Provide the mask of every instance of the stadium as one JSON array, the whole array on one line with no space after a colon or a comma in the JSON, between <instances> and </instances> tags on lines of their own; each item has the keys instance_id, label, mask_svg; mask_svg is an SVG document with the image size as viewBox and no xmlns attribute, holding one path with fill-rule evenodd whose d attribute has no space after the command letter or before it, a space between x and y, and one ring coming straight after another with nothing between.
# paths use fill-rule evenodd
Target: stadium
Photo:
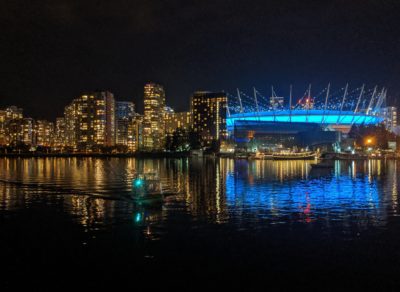
<instances>
[{"instance_id":1,"label":"stadium","mask_svg":"<svg viewBox=\"0 0 400 292\"><path fill-rule=\"evenodd\" d=\"M274 145L310 147L312 148L332 145L341 141L349 132L353 125L376 125L384 121L380 114L381 108L386 102L386 92L385 88L378 90L377 86L368 90L364 85L349 91L349 85L332 92L330 84L314 96L311 92L311 85L300 98L294 99L291 87L285 104L285 98L277 95L272 86L270 98L266 98L254 88L252 97L237 89L237 96L228 94L229 99L227 122L228 135L234 139L236 143L245 145L253 141L259 147L268 147Z\"/></svg>"}]
</instances>

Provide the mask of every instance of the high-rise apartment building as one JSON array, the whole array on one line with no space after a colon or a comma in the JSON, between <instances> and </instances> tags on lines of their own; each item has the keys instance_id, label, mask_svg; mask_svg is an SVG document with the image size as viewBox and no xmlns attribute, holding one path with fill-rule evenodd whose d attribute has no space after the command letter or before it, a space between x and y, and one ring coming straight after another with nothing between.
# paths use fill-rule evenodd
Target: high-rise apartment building
<instances>
[{"instance_id":1,"label":"high-rise apartment building","mask_svg":"<svg viewBox=\"0 0 400 292\"><path fill-rule=\"evenodd\" d=\"M78 139L79 119L79 99L74 99L71 104L67 105L64 110L65 129L64 130L64 140L63 142L65 147L69 147L75 149L77 148Z\"/></svg>"},{"instance_id":2,"label":"high-rise apartment building","mask_svg":"<svg viewBox=\"0 0 400 292\"><path fill-rule=\"evenodd\" d=\"M135 110L133 102L118 101L116 103L116 145L122 145L127 146L133 141L130 141L133 137L129 130L135 116Z\"/></svg>"},{"instance_id":3,"label":"high-rise apartment building","mask_svg":"<svg viewBox=\"0 0 400 292\"><path fill-rule=\"evenodd\" d=\"M32 145L33 141L33 120L29 118L23 118L23 109L15 106L11 106L3 110L0 110L0 145L11 145L15 146L21 144Z\"/></svg>"},{"instance_id":4,"label":"high-rise apartment building","mask_svg":"<svg viewBox=\"0 0 400 292\"><path fill-rule=\"evenodd\" d=\"M36 143L34 143L38 146L50 147L53 146L54 130L54 123L46 120L37 120L35 124L35 129Z\"/></svg>"},{"instance_id":5,"label":"high-rise apartment building","mask_svg":"<svg viewBox=\"0 0 400 292\"><path fill-rule=\"evenodd\" d=\"M104 146L115 146L115 102L113 94L107 91L100 91L81 95L81 96L73 100L73 102L65 108L65 133L67 145L75 147L79 150L91 150L95 147Z\"/></svg>"},{"instance_id":6,"label":"high-rise apartment building","mask_svg":"<svg viewBox=\"0 0 400 292\"><path fill-rule=\"evenodd\" d=\"M165 93L164 89L161 85L153 83L149 83L144 86L144 106L143 129L143 149L146 151L159 151L164 150L165 146Z\"/></svg>"},{"instance_id":7,"label":"high-rise apartment building","mask_svg":"<svg viewBox=\"0 0 400 292\"><path fill-rule=\"evenodd\" d=\"M100 100L104 100L106 104L105 121L105 130L106 128L105 134L106 132L105 146L114 146L116 141L115 128L115 100L114 95L110 92L106 91L104 92L100 92L96 93L97 98Z\"/></svg>"},{"instance_id":8,"label":"high-rise apartment building","mask_svg":"<svg viewBox=\"0 0 400 292\"><path fill-rule=\"evenodd\" d=\"M223 92L207 92L199 91L192 94L191 105L191 118L193 131L197 133L200 138L201 146L211 146L213 140L219 141L227 138L227 129L226 125L227 109L227 95Z\"/></svg>"},{"instance_id":9,"label":"high-rise apartment building","mask_svg":"<svg viewBox=\"0 0 400 292\"><path fill-rule=\"evenodd\" d=\"M13 119L8 121L6 127L6 144L14 147L22 144L29 145L34 145L34 123L33 119L29 118L19 118L17 119Z\"/></svg>"},{"instance_id":10,"label":"high-rise apartment building","mask_svg":"<svg viewBox=\"0 0 400 292\"><path fill-rule=\"evenodd\" d=\"M381 116L383 117L385 126L387 130L393 132L396 130L397 124L397 108L392 106L388 107L381 108Z\"/></svg>"},{"instance_id":11,"label":"high-rise apartment building","mask_svg":"<svg viewBox=\"0 0 400 292\"><path fill-rule=\"evenodd\" d=\"M22 119L23 117L23 109L15 106L11 106L7 108L6 109L6 118L7 120L18 119Z\"/></svg>"},{"instance_id":12,"label":"high-rise apartment building","mask_svg":"<svg viewBox=\"0 0 400 292\"><path fill-rule=\"evenodd\" d=\"M21 133L22 137L22 142L26 145L33 145L34 143L34 127L35 123L34 119L30 118L23 118L22 121Z\"/></svg>"},{"instance_id":13,"label":"high-rise apartment building","mask_svg":"<svg viewBox=\"0 0 400 292\"><path fill-rule=\"evenodd\" d=\"M166 135L172 135L175 130L179 128L185 131L189 131L190 130L191 122L191 113L189 112L167 112L165 116L165 123Z\"/></svg>"},{"instance_id":14,"label":"high-rise apartment building","mask_svg":"<svg viewBox=\"0 0 400 292\"><path fill-rule=\"evenodd\" d=\"M0 110L0 145L5 145L7 144L6 129L6 111L4 110Z\"/></svg>"},{"instance_id":15,"label":"high-rise apartment building","mask_svg":"<svg viewBox=\"0 0 400 292\"><path fill-rule=\"evenodd\" d=\"M65 117L58 117L60 118L56 118L56 121L54 131L53 144L56 149L59 149L64 147L67 146L66 143L66 121Z\"/></svg>"},{"instance_id":16,"label":"high-rise apartment building","mask_svg":"<svg viewBox=\"0 0 400 292\"><path fill-rule=\"evenodd\" d=\"M142 148L143 142L143 116L137 114L133 117L128 125L128 139L127 141L128 151L133 152L135 152Z\"/></svg>"}]
</instances>

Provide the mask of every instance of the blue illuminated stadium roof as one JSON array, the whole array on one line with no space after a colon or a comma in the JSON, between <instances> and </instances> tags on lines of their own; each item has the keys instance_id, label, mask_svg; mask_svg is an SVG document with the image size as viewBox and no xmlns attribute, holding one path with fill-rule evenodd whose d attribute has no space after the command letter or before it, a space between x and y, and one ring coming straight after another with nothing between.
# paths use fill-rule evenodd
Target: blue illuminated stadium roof
<instances>
[{"instance_id":1,"label":"blue illuminated stadium roof","mask_svg":"<svg viewBox=\"0 0 400 292\"><path fill-rule=\"evenodd\" d=\"M378 124L384 121L382 117L359 112L355 113L353 111L315 110L283 110L279 111L249 112L230 115L227 119L227 124L228 128L232 128L236 120L270 122L314 123L329 125L351 125L355 124L357 125L364 124L369 125Z\"/></svg>"}]
</instances>

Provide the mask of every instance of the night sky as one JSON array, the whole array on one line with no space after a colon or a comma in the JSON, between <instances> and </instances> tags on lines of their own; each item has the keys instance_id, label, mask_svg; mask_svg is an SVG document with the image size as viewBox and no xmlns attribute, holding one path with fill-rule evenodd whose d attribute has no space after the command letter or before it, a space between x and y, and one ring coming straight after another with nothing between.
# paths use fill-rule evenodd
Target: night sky
<instances>
[{"instance_id":1,"label":"night sky","mask_svg":"<svg viewBox=\"0 0 400 292\"><path fill-rule=\"evenodd\" d=\"M317 88L323 88L330 80L334 86L342 86L347 82L355 88L366 82L371 88L376 84L388 87L390 102L400 105L396 100L400 95L400 1L299 1L233 1L228 0L172 1L112 1L58 0L38 1L0 0L0 107L13 104L23 107L27 116L51 119L62 115L63 107L82 92L100 89L107 89L115 93L117 100L132 100L142 109L143 84L149 80L163 84L166 90L168 104L178 110L188 110L190 94L196 90L223 90L234 93L237 86L250 94L253 86L269 97L271 83L275 85L278 95L287 95L289 84L293 84L297 94L303 93L310 82Z\"/></svg>"}]
</instances>

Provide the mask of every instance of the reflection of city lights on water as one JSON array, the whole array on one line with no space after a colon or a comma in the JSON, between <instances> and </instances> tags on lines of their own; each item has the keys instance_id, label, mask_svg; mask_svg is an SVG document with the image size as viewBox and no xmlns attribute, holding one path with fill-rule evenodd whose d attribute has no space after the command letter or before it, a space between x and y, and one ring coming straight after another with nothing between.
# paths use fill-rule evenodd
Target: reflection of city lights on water
<instances>
[{"instance_id":1,"label":"reflection of city lights on water","mask_svg":"<svg viewBox=\"0 0 400 292\"><path fill-rule=\"evenodd\" d=\"M254 173L251 181L244 172L238 171L228 172L226 176L226 192L228 208L234 209L240 207L244 208L250 212L260 212L261 209L273 216L284 216L289 213L302 213L305 217L305 222L312 222L312 218L320 214L326 214L327 210L334 210L333 216L344 216L350 210L357 212L368 211L373 221L377 222L386 217L385 211L380 207L381 201L379 185L374 182L376 176L381 174L381 162L368 162L366 170L363 162L350 162L347 167L342 167L347 164L336 161L334 172L324 176L320 176L316 179L308 178L309 169L303 167L306 162L297 162L300 164L285 164L285 172L291 175L282 174L282 163L270 162L262 162L273 171L268 174ZM358 172L363 173L363 176L357 174Z\"/></svg>"},{"instance_id":2,"label":"reflection of city lights on water","mask_svg":"<svg viewBox=\"0 0 400 292\"><path fill-rule=\"evenodd\" d=\"M393 213L398 213L398 176L396 162L375 160L355 161L335 161L334 168L325 173L314 174L308 161L253 161L228 159L196 160L156 160L114 159L106 160L67 158L69 159L44 159L38 163L30 159L23 160L9 159L0 160L0 179L18 180L23 183L38 183L55 186L63 194L55 194L54 190L32 189L25 191L14 186L2 184L0 195L0 210L13 210L26 207L46 192L63 199L57 201L72 218L87 230L108 224L123 214L126 220L152 238L156 236L157 224L174 217L169 215L178 212L188 214L194 218L205 218L215 223L223 224L232 220L244 220L249 217L275 220L284 222L297 221L314 223L318 218L346 220L351 216L358 216L360 224L367 222L375 224L386 222L388 209ZM132 194L132 185L141 183L134 180L134 174L145 169L154 169L158 171L161 178L166 185L177 186L182 194L169 197L160 208L153 209L120 199L123 194ZM73 190L86 190L84 194Z\"/></svg>"}]
</instances>

